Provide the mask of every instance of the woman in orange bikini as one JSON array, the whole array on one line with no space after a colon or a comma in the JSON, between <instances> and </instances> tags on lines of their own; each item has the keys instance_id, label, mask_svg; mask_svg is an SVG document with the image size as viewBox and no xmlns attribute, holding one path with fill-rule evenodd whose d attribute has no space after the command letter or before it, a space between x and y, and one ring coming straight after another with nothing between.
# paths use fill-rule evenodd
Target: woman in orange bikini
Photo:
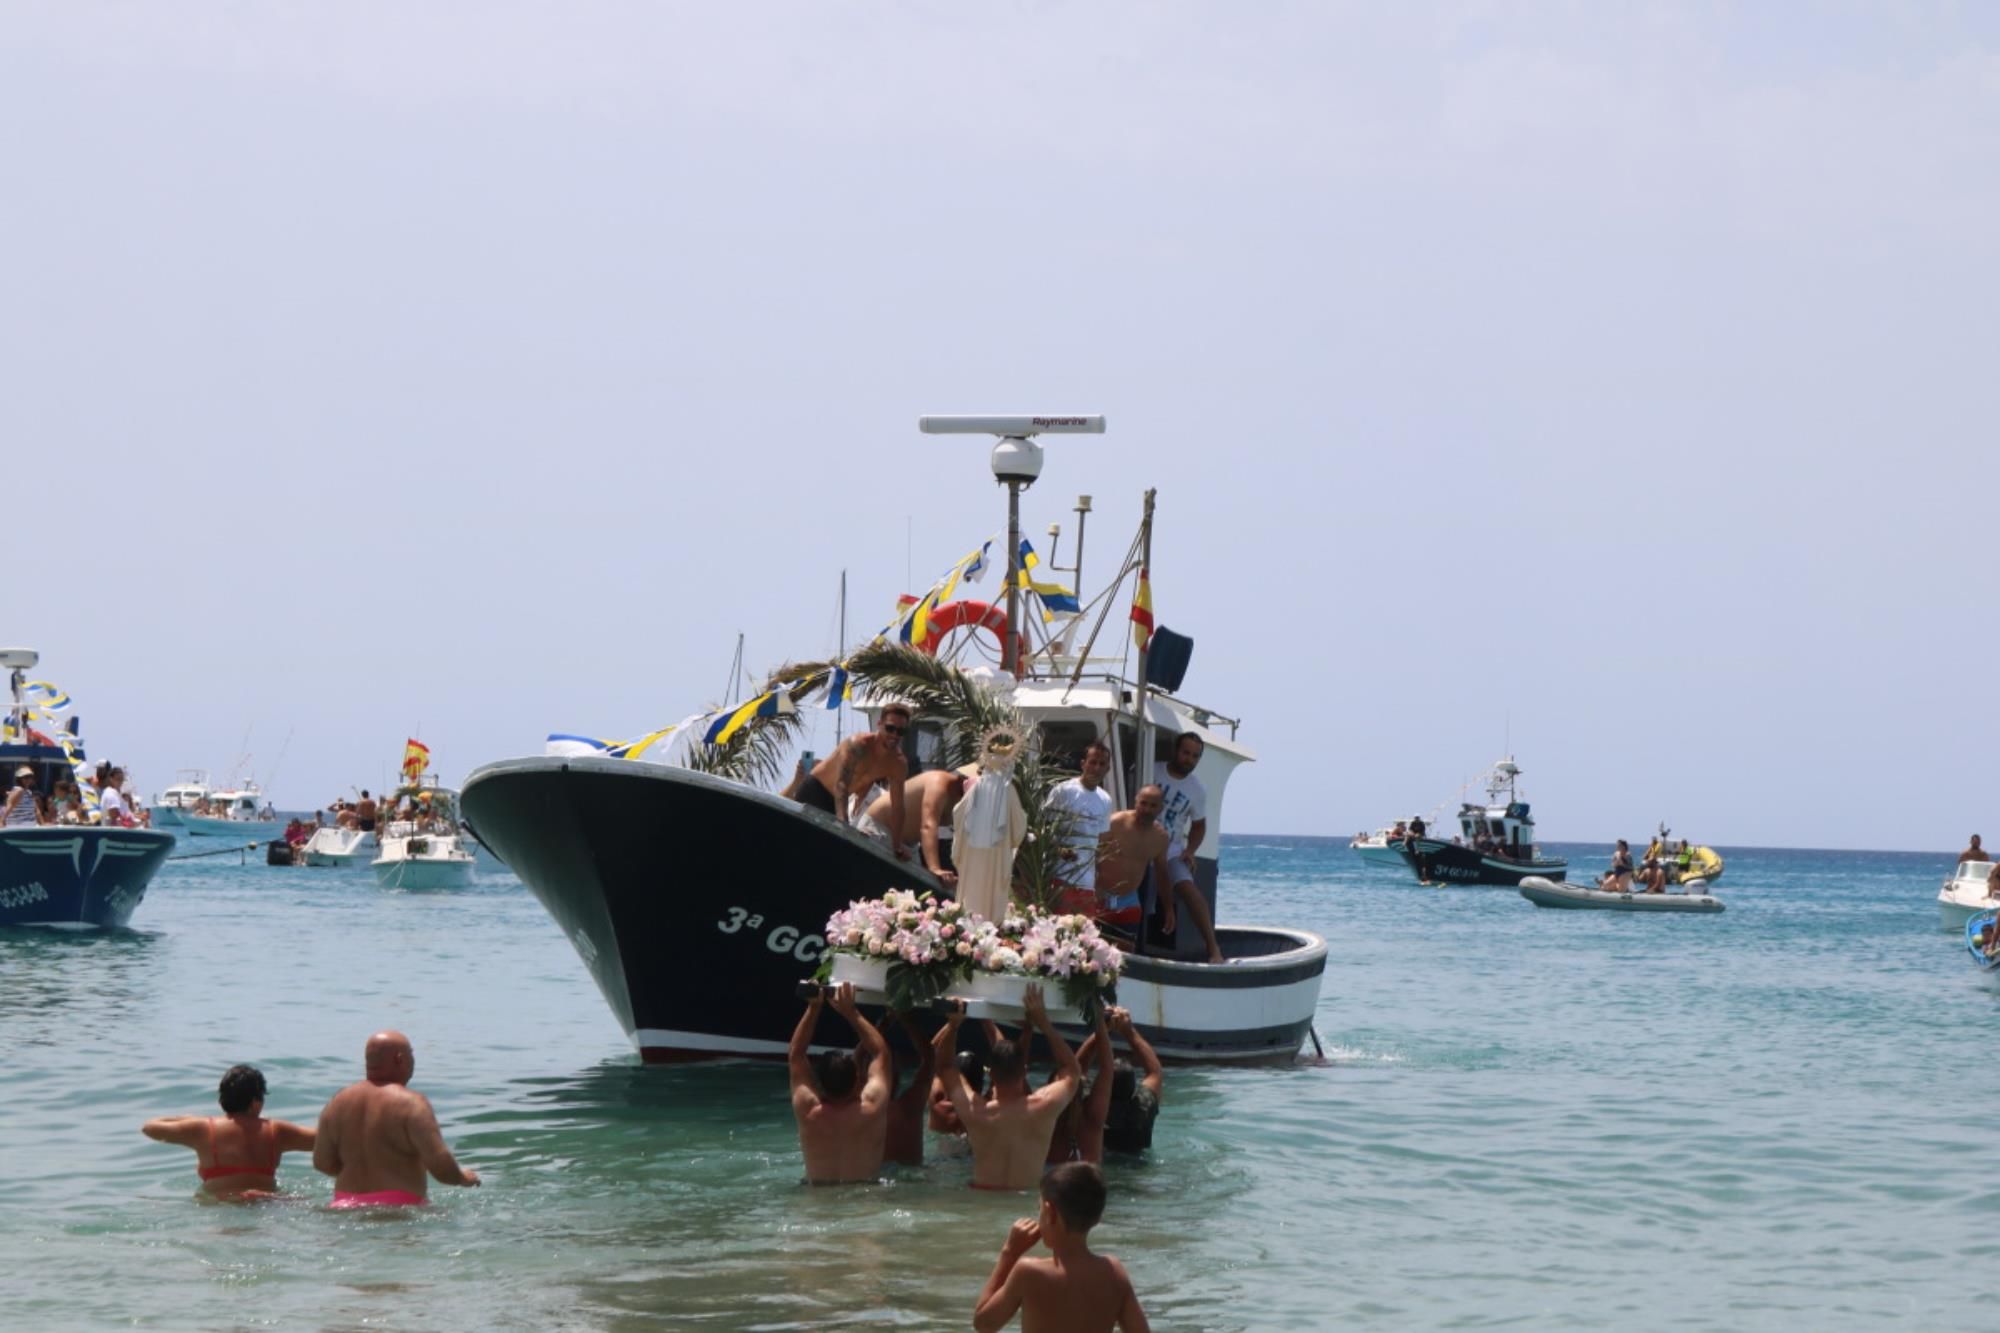
<instances>
[{"instance_id":1,"label":"woman in orange bikini","mask_svg":"<svg viewBox=\"0 0 2000 1333\"><path fill-rule=\"evenodd\" d=\"M288 1151L312 1152L317 1131L284 1121L262 1118L266 1089L264 1076L254 1067L239 1064L227 1070L219 1085L220 1117L166 1116L147 1121L141 1131L149 1138L190 1148L196 1153L203 1191L215 1197L242 1200L270 1197L278 1192L276 1173L281 1155Z\"/></svg>"}]
</instances>

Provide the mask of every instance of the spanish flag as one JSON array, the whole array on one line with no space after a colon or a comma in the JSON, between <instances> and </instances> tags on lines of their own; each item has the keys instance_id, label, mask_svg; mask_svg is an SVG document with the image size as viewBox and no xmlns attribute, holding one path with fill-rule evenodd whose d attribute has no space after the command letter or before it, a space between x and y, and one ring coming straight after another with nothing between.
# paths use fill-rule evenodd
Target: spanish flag
<instances>
[{"instance_id":1,"label":"spanish flag","mask_svg":"<svg viewBox=\"0 0 2000 1333\"><path fill-rule=\"evenodd\" d=\"M1130 612L1135 646L1142 653L1147 651L1154 626L1148 569L1141 567L1137 587Z\"/></svg>"},{"instance_id":2,"label":"spanish flag","mask_svg":"<svg viewBox=\"0 0 2000 1333\"><path fill-rule=\"evenodd\" d=\"M406 741L406 748L401 765L401 773L406 785L420 785L429 763L429 748L415 738Z\"/></svg>"}]
</instances>

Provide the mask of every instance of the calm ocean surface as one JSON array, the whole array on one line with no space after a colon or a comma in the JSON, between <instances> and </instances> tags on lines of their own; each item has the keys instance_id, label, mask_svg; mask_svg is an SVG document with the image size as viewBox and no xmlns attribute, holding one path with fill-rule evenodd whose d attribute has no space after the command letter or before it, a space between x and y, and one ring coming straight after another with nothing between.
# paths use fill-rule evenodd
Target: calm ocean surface
<instances>
[{"instance_id":1,"label":"calm ocean surface","mask_svg":"<svg viewBox=\"0 0 2000 1333\"><path fill-rule=\"evenodd\" d=\"M1222 919L1299 925L1325 934L1331 949L1317 1025L1332 1062L1281 1070L1172 1072L1152 1160L1116 1166L1099 1248L1124 1257L1158 1328L1857 1328L1992 1329L2000 1318L1984 1300L2000 1255L2000 1181L1992 1146L2000 1083L1992 1032L2000 1007L1937 921L1944 855L1727 849L1723 916L1672 918L1536 910L1509 890L1433 890L1361 864L1340 840L1243 836L1224 840ZM961 1327L1020 1199L973 1194L963 1160L940 1161L879 1188L804 1190L781 1067L640 1068L577 959L532 898L502 870L462 894L388 895L365 872L281 870L223 860L170 864L123 935L1 932L0 1328ZM302 1202L249 1207L197 1203L192 1154L141 1138L145 1116L212 1111L217 1077L233 1061L258 1063L271 1081L270 1114L304 1121L359 1069L363 1038L385 1025L406 1029L449 1140L487 1182L415 1217L334 1215L328 1181L291 1156L281 1178ZM1607 848L1569 848L1594 868Z\"/></svg>"}]
</instances>

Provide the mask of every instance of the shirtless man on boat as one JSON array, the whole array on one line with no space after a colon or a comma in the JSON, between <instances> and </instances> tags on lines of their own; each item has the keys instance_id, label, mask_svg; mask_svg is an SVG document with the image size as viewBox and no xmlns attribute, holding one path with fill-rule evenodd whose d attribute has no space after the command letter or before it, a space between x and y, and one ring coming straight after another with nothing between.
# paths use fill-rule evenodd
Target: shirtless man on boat
<instances>
[{"instance_id":1,"label":"shirtless man on boat","mask_svg":"<svg viewBox=\"0 0 2000 1333\"><path fill-rule=\"evenodd\" d=\"M864 793L877 781L886 784L889 818L881 821L890 832L890 849L900 858L905 857L905 784L909 769L902 748L912 720L908 706L894 702L881 708L876 731L849 736L800 780L791 794L799 802L834 816L843 824L850 823L849 795Z\"/></svg>"},{"instance_id":2,"label":"shirtless man on boat","mask_svg":"<svg viewBox=\"0 0 2000 1333\"><path fill-rule=\"evenodd\" d=\"M954 1002L952 1012L934 1039L937 1073L967 1134L973 1154L973 1188L1020 1191L1033 1188L1041 1176L1058 1118L1077 1092L1082 1076L1076 1056L1048 1019L1039 985L1028 985L1023 994L1023 1006L1030 1024L1039 1032L1055 1058L1056 1072L1043 1087L1030 1091L1027 1082L1027 1037L1018 1043L1002 1039L994 1043L989 1058L993 1092L992 1100L976 1100L968 1091L955 1061L958 1030L965 1015L964 1001Z\"/></svg>"},{"instance_id":3,"label":"shirtless man on boat","mask_svg":"<svg viewBox=\"0 0 2000 1333\"><path fill-rule=\"evenodd\" d=\"M414 1053L409 1039L398 1031L382 1031L370 1036L365 1047L366 1078L337 1092L320 1114L313 1158L315 1169L334 1178L333 1208L422 1205L427 1202L428 1178L450 1185L479 1186L479 1174L459 1164L443 1138L429 1099L407 1087L414 1070Z\"/></svg>"},{"instance_id":4,"label":"shirtless man on boat","mask_svg":"<svg viewBox=\"0 0 2000 1333\"><path fill-rule=\"evenodd\" d=\"M965 793L967 778L964 772L934 768L911 778L904 787L904 822L891 848L917 844L925 867L947 887L956 887L958 876L948 862L943 831L952 823L954 808ZM867 806L857 827L873 836L888 837L896 829L891 794L884 793Z\"/></svg>"},{"instance_id":5,"label":"shirtless man on boat","mask_svg":"<svg viewBox=\"0 0 2000 1333\"><path fill-rule=\"evenodd\" d=\"M1170 936L1177 926L1176 898L1186 902L1207 947L1211 964L1225 962L1207 911L1185 862L1169 855L1171 837L1161 818L1166 801L1162 787L1152 783L1138 790L1133 810L1115 813L1099 847L1096 873L1097 887L1105 919L1116 926L1138 923L1140 889L1149 870L1162 907L1162 929Z\"/></svg>"},{"instance_id":6,"label":"shirtless man on boat","mask_svg":"<svg viewBox=\"0 0 2000 1333\"><path fill-rule=\"evenodd\" d=\"M811 995L787 1050L792 1102L808 1183L816 1185L872 1181L879 1177L885 1157L894 1068L882 1033L859 1011L851 982L837 988L823 987ZM809 1049L820 1014L829 1000L834 1011L843 1017L859 1037L859 1054L840 1049L812 1058Z\"/></svg>"}]
</instances>

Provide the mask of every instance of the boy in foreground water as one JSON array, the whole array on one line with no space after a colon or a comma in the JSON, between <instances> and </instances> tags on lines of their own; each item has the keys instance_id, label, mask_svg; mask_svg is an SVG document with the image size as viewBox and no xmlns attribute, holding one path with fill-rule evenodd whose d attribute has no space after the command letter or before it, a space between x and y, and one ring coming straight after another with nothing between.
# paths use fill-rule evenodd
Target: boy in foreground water
<instances>
[{"instance_id":1,"label":"boy in foreground water","mask_svg":"<svg viewBox=\"0 0 2000 1333\"><path fill-rule=\"evenodd\" d=\"M1102 1172L1091 1163L1071 1163L1054 1168L1042 1177L1039 1217L1015 1222L975 1308L973 1324L980 1333L994 1333L1021 1313L1023 1333L1100 1333L1115 1327L1130 1333L1149 1333L1149 1324L1123 1265L1115 1258L1091 1253L1086 1234L1102 1217L1106 1196ZM1040 1241L1052 1255L1047 1260L1023 1257Z\"/></svg>"}]
</instances>

